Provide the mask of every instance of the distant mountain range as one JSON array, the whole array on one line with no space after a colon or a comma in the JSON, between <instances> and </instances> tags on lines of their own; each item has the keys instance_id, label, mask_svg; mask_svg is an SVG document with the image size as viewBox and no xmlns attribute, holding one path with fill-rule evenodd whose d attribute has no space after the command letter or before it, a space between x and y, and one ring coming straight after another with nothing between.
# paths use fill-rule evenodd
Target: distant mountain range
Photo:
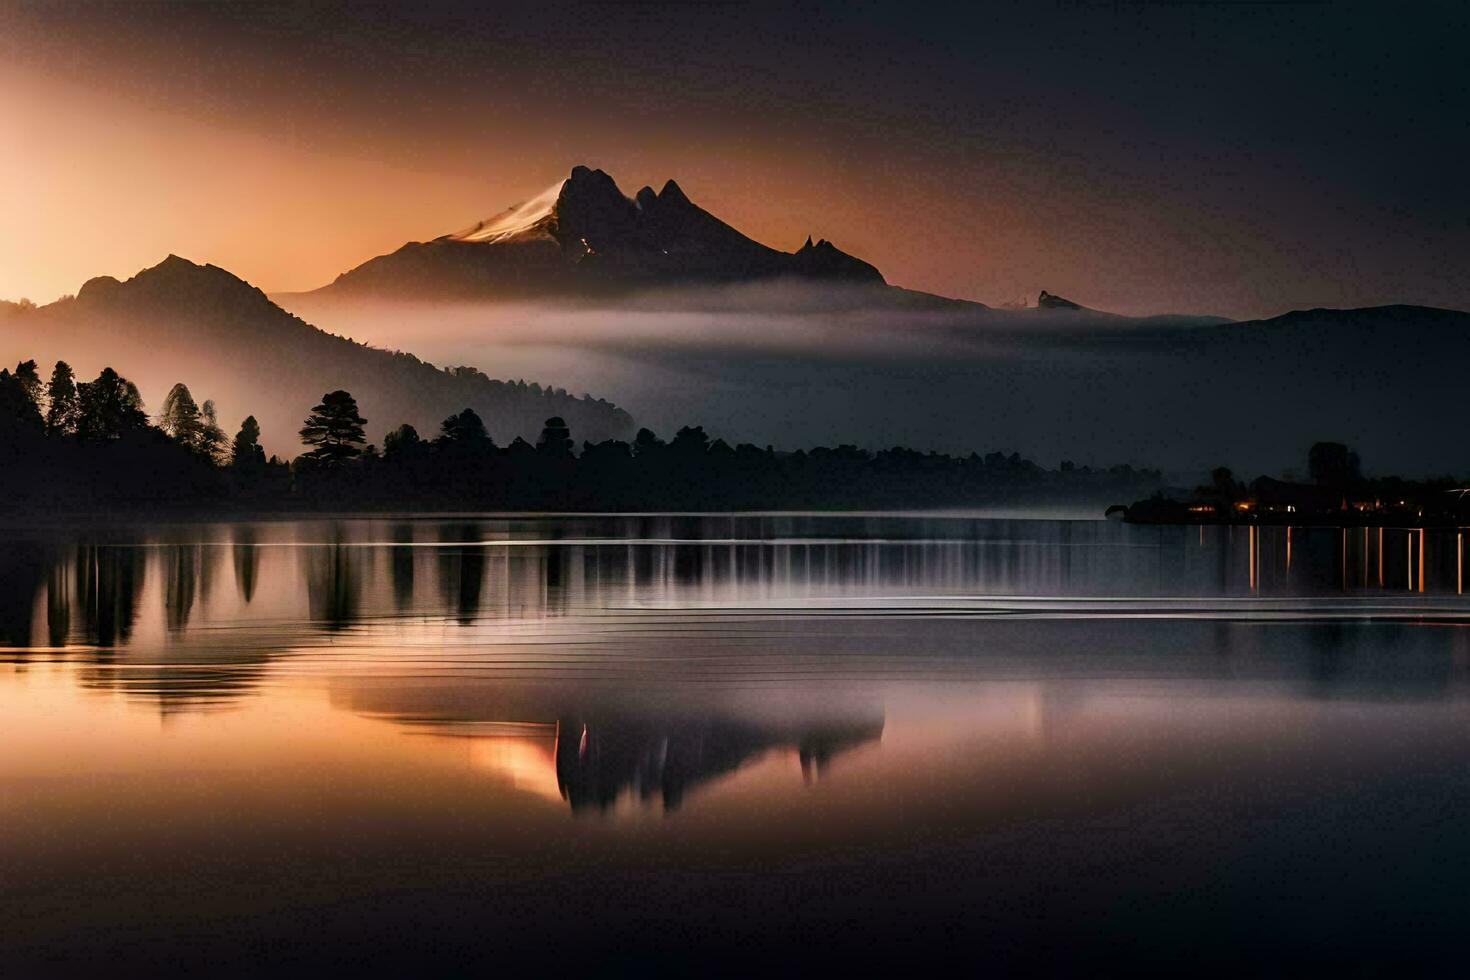
<instances>
[{"instance_id":1,"label":"distant mountain range","mask_svg":"<svg viewBox=\"0 0 1470 980\"><path fill-rule=\"evenodd\" d=\"M321 291L337 296L381 296L446 299L578 296L660 285L726 283L778 278L883 285L883 277L875 267L834 247L829 241L807 242L793 254L754 241L690 201L672 179L658 192L646 186L629 199L606 172L578 165L569 177L528 201L464 229L426 242L409 242L393 253L375 258L343 274Z\"/></svg>"},{"instance_id":2,"label":"distant mountain range","mask_svg":"<svg viewBox=\"0 0 1470 980\"><path fill-rule=\"evenodd\" d=\"M268 451L294 455L300 421L325 391L344 387L357 397L374 440L404 421L430 435L447 415L472 406L500 442L535 437L547 416L566 417L577 441L631 437L634 418L610 402L535 384L493 380L470 367L443 371L408 354L375 348L315 328L311 322L387 345L428 345L442 357L498 364L501 370L578 381L638 407L638 421L667 436L681 424L702 423L724 439L794 447L845 442L957 452L1016 448L1045 460L1128 461L1181 471L1222 462L1263 473L1298 465L1305 448L1318 438L1351 442L1376 472L1470 471L1470 453L1444 445L1438 426L1460 417L1463 365L1470 356L1470 314L1412 306L1346 310L1312 309L1244 323L1198 314L1128 317L1095 310L1050 292L1000 308L901 289L871 265L821 241L785 253L754 241L690 202L675 182L625 197L606 173L578 166L568 178L522 205L453 233L370 260L317 291L271 297L226 271L172 257L124 282L105 277L89 281L76 297L38 308L0 303L0 361L67 359L85 379L109 364L138 383L154 409L173 382L187 382L197 399L214 398L231 433L246 412L257 415Z\"/></svg>"},{"instance_id":3,"label":"distant mountain range","mask_svg":"<svg viewBox=\"0 0 1470 980\"><path fill-rule=\"evenodd\" d=\"M563 415L578 439L629 438L633 430L632 416L609 402L542 385L494 380L471 368L440 369L408 354L373 348L318 329L277 306L263 292L221 268L173 256L125 281L103 276L88 281L75 297L30 310L9 303L0 313L0 350L9 365L22 358L37 358L44 378L57 358L69 361L83 381L107 365L139 384L152 410L174 382L186 382L199 402L212 397L231 436L246 413L257 416L267 450L293 456L300 449L296 433L307 413L326 391L345 388L356 396L373 440L405 421L431 437L445 417L470 406L484 418L494 437L504 445L518 435L534 441L547 416Z\"/></svg>"},{"instance_id":4,"label":"distant mountain range","mask_svg":"<svg viewBox=\"0 0 1470 980\"><path fill-rule=\"evenodd\" d=\"M426 242L408 242L392 253L372 258L315 291L275 294L281 306L319 321L348 321L365 301L519 302L530 300L592 301L613 306L700 303L696 288L764 285L779 291L742 301L813 308L985 313L1002 322L1016 312L1032 317L1064 310L1117 320L1202 324L1229 322L1225 318L1188 313L1139 318L1105 313L1042 290L1036 299L994 309L976 301L954 299L891 285L874 265L843 251L825 239L807 240L796 252L784 252L755 241L692 202L673 179L657 192L646 186L629 198L603 170L577 165L569 176L541 193L494 216Z\"/></svg>"}]
</instances>

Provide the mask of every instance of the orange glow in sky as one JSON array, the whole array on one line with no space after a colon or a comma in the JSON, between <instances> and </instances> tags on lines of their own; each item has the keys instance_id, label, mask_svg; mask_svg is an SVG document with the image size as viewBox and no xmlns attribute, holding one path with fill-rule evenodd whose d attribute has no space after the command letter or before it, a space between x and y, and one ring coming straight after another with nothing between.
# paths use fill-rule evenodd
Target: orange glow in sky
<instances>
[{"instance_id":1,"label":"orange glow in sky","mask_svg":"<svg viewBox=\"0 0 1470 980\"><path fill-rule=\"evenodd\" d=\"M1422 169L1453 158L1452 132L1417 115L1454 65L1420 55L1393 90L1342 91L1358 49L1291 24L1320 10L1231 10L1228 22L1191 10L1018 6L984 12L985 31L872 11L846 19L799 8L760 17L720 5L486 9L471 22L419 11L302 5L14 5L0 8L0 298L50 301L97 275L129 276L172 253L222 266L269 292L312 290L373 256L470 226L529 199L582 163L610 172L627 194L674 177L694 201L767 245L793 251L811 234L873 263L896 285L1001 305L1046 289L1090 306L1124 313L1195 312L1250 318L1309 306L1470 305L1454 256L1464 229L1447 222L1464 181ZM1360 125L1378 127L1348 156L1335 143ZM1366 100L1416 100L1413 114ZM1416 187L1423 201L1396 198L1389 188ZM1373 20L1371 53L1390 27Z\"/></svg>"}]
</instances>

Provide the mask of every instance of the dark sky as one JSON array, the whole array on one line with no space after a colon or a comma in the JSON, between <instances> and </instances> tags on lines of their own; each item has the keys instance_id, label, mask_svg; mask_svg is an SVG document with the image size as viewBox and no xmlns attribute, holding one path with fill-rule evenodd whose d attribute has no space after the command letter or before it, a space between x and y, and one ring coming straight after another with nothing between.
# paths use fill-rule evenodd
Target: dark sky
<instances>
[{"instance_id":1,"label":"dark sky","mask_svg":"<svg viewBox=\"0 0 1470 980\"><path fill-rule=\"evenodd\" d=\"M1412 302L1470 308L1470 178L1469 5L1218 2L1008 3L931 11L916 3L774 6L756 4L604 3L565 6L178 4L0 3L0 116L13 139L0 142L0 295L51 298L95 274L127 275L173 251L220 264L268 289L307 289L401 242L449 232L537 192L583 161L610 171L628 191L675 176L694 200L766 243L792 249L810 232L875 262L893 283L996 303L1045 288L1098 307L1130 312L1194 311L1253 317L1305 306Z\"/></svg>"}]
</instances>

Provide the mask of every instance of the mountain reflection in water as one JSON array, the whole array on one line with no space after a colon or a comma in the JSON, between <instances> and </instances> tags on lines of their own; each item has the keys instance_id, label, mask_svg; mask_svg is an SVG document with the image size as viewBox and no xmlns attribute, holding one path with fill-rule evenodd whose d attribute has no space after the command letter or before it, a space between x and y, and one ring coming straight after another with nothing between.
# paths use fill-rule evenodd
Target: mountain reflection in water
<instances>
[{"instance_id":1,"label":"mountain reflection in water","mask_svg":"<svg viewBox=\"0 0 1470 980\"><path fill-rule=\"evenodd\" d=\"M777 706L745 702L737 715L729 701L682 689L677 699L638 697L616 686L589 692L555 686L475 682L399 684L359 680L334 686L334 703L359 713L401 724L419 733L485 742L483 757L493 769L503 760L521 768L511 775L532 785L553 786L573 810L608 810L627 796L640 802L659 800L666 811L678 809L688 792L776 749L795 753L806 781L816 779L839 754L882 738L882 706L849 698L787 698Z\"/></svg>"},{"instance_id":2,"label":"mountain reflection in water","mask_svg":"<svg viewBox=\"0 0 1470 980\"><path fill-rule=\"evenodd\" d=\"M1457 948L1470 855L1452 815L1470 806L1470 621L1458 532L1143 527L1105 523L890 515L652 515L278 521L10 532L0 555L0 703L9 750L0 757L0 895L10 916L0 975L200 966L357 963L402 972L444 958L484 967L555 944L564 960L593 968L645 947L676 970L850 960L899 968L979 949L991 965L1064 973L1110 961L1255 974L1267 940L1278 971L1426 967Z\"/></svg>"}]
</instances>

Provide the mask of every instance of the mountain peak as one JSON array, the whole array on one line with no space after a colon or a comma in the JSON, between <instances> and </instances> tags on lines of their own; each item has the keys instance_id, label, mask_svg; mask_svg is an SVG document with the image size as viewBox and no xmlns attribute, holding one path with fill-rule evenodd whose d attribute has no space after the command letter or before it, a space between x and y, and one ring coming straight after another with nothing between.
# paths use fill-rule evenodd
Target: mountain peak
<instances>
[{"instance_id":1,"label":"mountain peak","mask_svg":"<svg viewBox=\"0 0 1470 980\"><path fill-rule=\"evenodd\" d=\"M611 192L619 197L623 197L612 177L601 169L594 169L584 165L578 165L572 169L562 188L563 192L605 193Z\"/></svg>"},{"instance_id":2,"label":"mountain peak","mask_svg":"<svg viewBox=\"0 0 1470 980\"><path fill-rule=\"evenodd\" d=\"M876 267L837 248L827 239L819 239L814 245L810 234L804 244L792 257L795 271L803 277L884 283L884 278Z\"/></svg>"},{"instance_id":3,"label":"mountain peak","mask_svg":"<svg viewBox=\"0 0 1470 980\"><path fill-rule=\"evenodd\" d=\"M233 305L275 306L262 291L224 269L211 264L200 264L170 253L166 258L153 267L145 268L126 281L104 276L88 280L78 292L78 300L87 303L108 303L126 296L169 305L212 306L227 302Z\"/></svg>"},{"instance_id":4,"label":"mountain peak","mask_svg":"<svg viewBox=\"0 0 1470 980\"><path fill-rule=\"evenodd\" d=\"M1081 305L1060 296L1042 290L1038 295L1036 306L1041 309L1084 310Z\"/></svg>"},{"instance_id":5,"label":"mountain peak","mask_svg":"<svg viewBox=\"0 0 1470 980\"><path fill-rule=\"evenodd\" d=\"M141 284L164 283L174 286L192 283L202 285L256 291L253 286L223 268L208 263L200 264L171 253L163 261L152 267L143 269L127 282Z\"/></svg>"},{"instance_id":6,"label":"mountain peak","mask_svg":"<svg viewBox=\"0 0 1470 980\"><path fill-rule=\"evenodd\" d=\"M610 291L658 285L748 281L786 277L883 283L883 277L874 266L841 252L826 239L789 254L755 241L693 203L674 179L668 179L657 193L648 185L629 198L606 171L578 164L565 180L489 219L427 243L412 243L339 276L331 289L424 295L523 295Z\"/></svg>"},{"instance_id":7,"label":"mountain peak","mask_svg":"<svg viewBox=\"0 0 1470 980\"><path fill-rule=\"evenodd\" d=\"M639 206L621 192L613 178L601 170L593 170L585 166L576 166L562 187L553 207L554 221L549 231L564 247L577 255L587 251L602 252L636 234Z\"/></svg>"}]
</instances>

